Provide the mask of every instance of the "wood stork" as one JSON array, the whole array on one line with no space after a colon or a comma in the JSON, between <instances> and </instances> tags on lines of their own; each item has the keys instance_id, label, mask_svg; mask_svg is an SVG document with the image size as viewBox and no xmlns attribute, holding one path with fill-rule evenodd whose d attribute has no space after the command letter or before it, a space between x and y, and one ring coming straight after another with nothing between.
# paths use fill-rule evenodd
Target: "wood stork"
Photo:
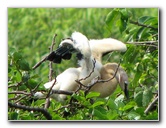
<instances>
[{"instance_id":1,"label":"wood stork","mask_svg":"<svg viewBox=\"0 0 166 128\"><path fill-rule=\"evenodd\" d=\"M94 58L91 53L91 51L87 37L82 34L78 32L74 32L71 36L71 39L68 39L61 42L58 49L54 52L50 54L47 59L56 63L61 61L61 59L68 58L70 58L71 54L71 52L77 52L78 57L78 61L80 66L79 68L71 68L67 69L59 75L57 76L55 85L54 85L52 89L55 90L60 90L73 91L77 89L78 85L75 81L76 80L81 79L86 77L92 72L92 73L88 78L84 80L80 81L85 85L87 85L91 80L97 76L100 76L100 71L97 69L101 69L102 65L98 61L95 63L95 67L93 73L92 71ZM66 97L66 95L62 94L56 94L52 96L52 97L60 101L63 101ZM51 82L48 82L44 84L44 87L48 89L49 88L53 85L54 81L53 79ZM59 56L58 57L58 58L55 57Z\"/></svg>"},{"instance_id":2,"label":"wood stork","mask_svg":"<svg viewBox=\"0 0 166 128\"><path fill-rule=\"evenodd\" d=\"M102 79L106 79L112 76L113 72L115 72L115 68L117 64L107 64L103 66L101 62L102 60L102 56L112 51L122 51L122 52L126 51L126 45L122 43L122 42L115 39L110 38L98 40L88 40L87 37L82 34L78 32L74 32L73 34L72 32L71 38L66 39L61 42L58 49L50 54L47 58L47 60L49 60L55 63L60 63L62 59L70 59L72 54L72 52L77 52L78 57L78 61L81 67L77 68L71 68L67 69L63 72L57 76L55 85L54 85L52 89L54 90L58 90L75 91L78 87L77 83L74 81L76 80L87 77L90 73L92 70L94 57L96 60L94 71L86 80L81 81L84 85L88 85L92 79L96 77L97 76L101 77ZM125 74L124 70L120 67L118 70L116 77L112 80L108 82L104 83L97 83L93 88L92 86L91 91L96 91L101 93L100 97L105 97L111 95L116 88L117 84L121 81L121 78L122 78L123 81L123 77L120 75L122 71ZM51 96L59 101L63 101L66 97L66 95L62 94L55 94ZM53 85L54 81L54 80L53 81L45 83L44 86L47 90L49 88ZM122 86L122 89L125 90L124 86Z\"/></svg>"}]
</instances>

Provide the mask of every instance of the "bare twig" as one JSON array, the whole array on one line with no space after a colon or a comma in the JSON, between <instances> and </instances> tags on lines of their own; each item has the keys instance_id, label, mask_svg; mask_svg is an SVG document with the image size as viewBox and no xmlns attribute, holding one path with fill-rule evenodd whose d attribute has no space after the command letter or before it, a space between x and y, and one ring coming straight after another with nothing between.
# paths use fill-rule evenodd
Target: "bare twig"
<instances>
[{"instance_id":1,"label":"bare twig","mask_svg":"<svg viewBox=\"0 0 166 128\"><path fill-rule=\"evenodd\" d=\"M54 86L56 82L56 77L50 89L49 90L47 95L46 98L49 98L51 92L53 87Z\"/></svg>"},{"instance_id":2,"label":"bare twig","mask_svg":"<svg viewBox=\"0 0 166 128\"><path fill-rule=\"evenodd\" d=\"M158 41L144 41L142 42L127 42L127 44L141 45L145 46L149 46L153 47L158 48Z\"/></svg>"},{"instance_id":3,"label":"bare twig","mask_svg":"<svg viewBox=\"0 0 166 128\"><path fill-rule=\"evenodd\" d=\"M130 20L130 23L133 24L144 27L154 29L154 30L158 30L159 29L152 26L139 23L140 22Z\"/></svg>"},{"instance_id":4,"label":"bare twig","mask_svg":"<svg viewBox=\"0 0 166 128\"><path fill-rule=\"evenodd\" d=\"M55 80L52 86L49 91L47 96L46 97L46 102L44 108L48 108L50 104L50 100L49 96L52 89L56 81L56 77ZM52 62L49 62L49 81L53 80L52 79L53 71L52 65ZM54 45L55 45L55 38L57 35L56 33L53 37L52 42L50 49L50 53L52 53Z\"/></svg>"},{"instance_id":5,"label":"bare twig","mask_svg":"<svg viewBox=\"0 0 166 128\"><path fill-rule=\"evenodd\" d=\"M35 111L40 112L47 118L45 119L52 120L52 115L51 117L50 113L47 113L49 112L45 109L41 108L31 107L23 105L20 105L14 104L10 102L8 102L8 106L11 107L17 108L29 111Z\"/></svg>"},{"instance_id":6,"label":"bare twig","mask_svg":"<svg viewBox=\"0 0 166 128\"><path fill-rule=\"evenodd\" d=\"M35 70L36 68L39 67L44 61L46 61L47 58L48 56L48 55L44 57L41 61L38 62L37 64L34 65L34 66L32 67L33 70ZM50 51L53 51L53 47L55 45L55 38L57 35L56 33L53 38L52 44L50 48ZM50 52L51 53L51 52Z\"/></svg>"},{"instance_id":7,"label":"bare twig","mask_svg":"<svg viewBox=\"0 0 166 128\"><path fill-rule=\"evenodd\" d=\"M27 95L25 95L21 97L17 100L13 102L15 103L19 103L18 102L25 98L27 98Z\"/></svg>"},{"instance_id":8,"label":"bare twig","mask_svg":"<svg viewBox=\"0 0 166 128\"><path fill-rule=\"evenodd\" d=\"M52 62L50 62L49 65L49 70L50 68L49 73L49 81L53 80L52 79L53 70L52 67ZM52 43L50 49L50 53L52 53L54 45L55 45L55 39L57 35L58 34L55 34L52 40Z\"/></svg>"},{"instance_id":9,"label":"bare twig","mask_svg":"<svg viewBox=\"0 0 166 128\"><path fill-rule=\"evenodd\" d=\"M70 91L58 90L52 90L52 94L60 94L71 95L76 92L73 91Z\"/></svg>"},{"instance_id":10,"label":"bare twig","mask_svg":"<svg viewBox=\"0 0 166 128\"><path fill-rule=\"evenodd\" d=\"M32 92L35 92L42 82L40 82L33 90L32 88Z\"/></svg>"},{"instance_id":11,"label":"bare twig","mask_svg":"<svg viewBox=\"0 0 166 128\"><path fill-rule=\"evenodd\" d=\"M45 59L49 56L48 55L45 57L31 68L34 70L38 67L45 61L47 60Z\"/></svg>"},{"instance_id":12,"label":"bare twig","mask_svg":"<svg viewBox=\"0 0 166 128\"><path fill-rule=\"evenodd\" d=\"M8 86L8 88L16 87L20 86L23 82L22 81L15 84L11 84L13 85Z\"/></svg>"},{"instance_id":13,"label":"bare twig","mask_svg":"<svg viewBox=\"0 0 166 128\"><path fill-rule=\"evenodd\" d=\"M113 76L110 78L106 80L99 79L99 77L95 78L96 80L92 82L94 83L90 83L87 87L87 90L85 92L85 96L93 86L95 86L96 83L101 83L108 82L115 78L115 77L117 73L120 65L120 61L118 65L118 66Z\"/></svg>"},{"instance_id":14,"label":"bare twig","mask_svg":"<svg viewBox=\"0 0 166 128\"><path fill-rule=\"evenodd\" d=\"M92 59L93 63L93 67L92 70L89 74L89 75L84 78L82 78L78 80L79 82L83 80L85 80L91 76L94 71L96 60L94 58L94 62Z\"/></svg>"},{"instance_id":15,"label":"bare twig","mask_svg":"<svg viewBox=\"0 0 166 128\"><path fill-rule=\"evenodd\" d=\"M31 93L28 93L24 91L14 91L12 92L8 92L8 94L22 94L27 95L31 95Z\"/></svg>"},{"instance_id":16,"label":"bare twig","mask_svg":"<svg viewBox=\"0 0 166 128\"><path fill-rule=\"evenodd\" d=\"M148 106L144 112L146 114L152 109L154 105L158 100L158 96L154 98L154 99Z\"/></svg>"}]
</instances>

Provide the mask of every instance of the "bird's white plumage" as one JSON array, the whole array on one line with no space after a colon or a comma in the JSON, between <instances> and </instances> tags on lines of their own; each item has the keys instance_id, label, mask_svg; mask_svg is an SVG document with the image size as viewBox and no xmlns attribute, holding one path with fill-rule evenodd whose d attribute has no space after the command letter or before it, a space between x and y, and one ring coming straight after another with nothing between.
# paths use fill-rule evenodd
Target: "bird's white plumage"
<instances>
[{"instance_id":1,"label":"bird's white plumage","mask_svg":"<svg viewBox=\"0 0 166 128\"><path fill-rule=\"evenodd\" d=\"M92 71L93 67L93 63L94 59L92 55L91 56L91 51L89 46L89 42L87 38L82 34L78 32L74 32L71 37L73 41L73 42L70 41L69 43L78 51L83 55L83 59L79 62L81 67L77 68L70 68L66 70L59 75L57 76L55 85L54 85L52 89L55 90L62 90L71 91L76 90L78 86L75 80L81 79L87 77ZM82 81L81 82L85 85L87 85L94 77L99 76L100 76L100 71L96 68L95 68L93 73L86 79ZM66 97L66 95L62 94L56 94L51 97L53 97L58 100L61 101L65 99ZM48 89L49 88L53 85L54 81L53 79L53 81L45 83L44 86L44 87ZM96 62L96 66L94 67L100 66L102 65L98 62ZM64 41L59 45L64 45L65 41Z\"/></svg>"},{"instance_id":2,"label":"bird's white plumage","mask_svg":"<svg viewBox=\"0 0 166 128\"><path fill-rule=\"evenodd\" d=\"M86 80L81 81L84 85L88 85L96 76L98 76L105 79L111 76L110 71L111 73L114 72L114 69L105 65L103 66L101 62L102 60L102 55L105 53L113 51L121 51L123 52L127 50L126 45L122 43L122 42L115 39L110 38L98 40L94 40L94 39L89 41L86 36L78 32L74 32L73 34L72 32L71 38L72 40L67 39L62 41L59 46L61 47L62 46L67 43L73 46L73 48L80 52L83 56L83 60L79 60L80 67L78 68L71 68L67 69L63 72L57 76L55 86L51 89L55 90L59 90L72 91L76 90L78 86L75 80L81 79L86 77L92 72L94 57L96 60L94 71ZM91 91L96 91L101 93L101 97L105 97L111 94L115 90L120 78L121 77L117 77L115 78L109 82L102 84L104 83L99 83L92 88ZM56 94L52 95L52 97L57 100L62 101L66 98L66 95L60 94ZM45 83L44 86L47 90L48 89L53 85L54 81L53 79L53 81ZM117 73L120 74L120 71ZM107 71L108 69L110 72Z\"/></svg>"},{"instance_id":3,"label":"bird's white plumage","mask_svg":"<svg viewBox=\"0 0 166 128\"><path fill-rule=\"evenodd\" d=\"M96 59L101 62L102 56L104 53L115 51L125 52L127 49L126 45L120 41L112 38L106 38L104 39L96 40L92 39L89 41L90 47L90 48L95 59Z\"/></svg>"}]
</instances>

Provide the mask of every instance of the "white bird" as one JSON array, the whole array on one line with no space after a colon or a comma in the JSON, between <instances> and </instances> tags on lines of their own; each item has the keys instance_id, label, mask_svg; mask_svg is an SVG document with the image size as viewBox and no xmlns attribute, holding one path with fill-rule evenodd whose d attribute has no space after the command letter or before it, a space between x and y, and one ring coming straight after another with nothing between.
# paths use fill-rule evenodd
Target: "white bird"
<instances>
[{"instance_id":1,"label":"white bird","mask_svg":"<svg viewBox=\"0 0 166 128\"><path fill-rule=\"evenodd\" d=\"M128 89L128 76L124 69L120 66L118 68L118 64L116 63L108 63L104 65L103 65L100 71L101 78L99 79L106 80L107 80L113 77L115 73L116 73L115 77L109 81L107 82L103 82L95 84L90 90L91 91L99 92L100 94L99 98L100 97L106 97L111 95L116 89L118 84L119 84L121 88L124 92L127 99L129 98ZM107 54L113 51L118 51L125 52L127 49L126 45L120 41L110 38L106 38L108 39L96 40L90 40L90 45L93 56L95 59L102 63L102 57ZM117 74L116 72L117 69Z\"/></svg>"},{"instance_id":2,"label":"white bird","mask_svg":"<svg viewBox=\"0 0 166 128\"><path fill-rule=\"evenodd\" d=\"M47 60L53 61L55 63L60 63L62 58L63 59L69 59L71 58L71 54L74 50L78 52L78 59L80 66L79 68L71 68L67 69L59 75L58 75L56 79L56 83L52 89L55 90L74 91L77 89L78 85L75 81L76 80L87 77L90 73L92 70L94 57L96 60L94 71L86 80L81 81L84 85L88 85L88 83L90 83L92 79L101 74L101 78L104 79L109 78L115 70L115 69L111 67L117 67L115 66L111 66L115 64L112 64L109 66L104 65L103 67L101 63L102 57L102 56L112 51L126 51L126 45L122 43L122 42L115 39L110 38L98 40L92 40L88 41L88 39L82 34L78 32L74 32L71 37L64 40L60 43L59 47L56 51L51 53L48 57ZM118 82L121 77L118 77L121 68L119 68L116 78L108 82L104 83L99 83L95 85L95 86L91 88L91 91L96 91L101 93L100 97L104 97L110 95L111 95L114 90L115 86L117 86ZM55 94L51 96L59 101L63 101L66 97L66 95L62 94ZM45 83L44 86L47 90L48 89L53 85L54 81L53 79L53 81ZM112 92L111 90L110 88L112 88ZM109 69L108 71L106 70ZM108 74L103 74L106 73Z\"/></svg>"},{"instance_id":3,"label":"white bird","mask_svg":"<svg viewBox=\"0 0 166 128\"><path fill-rule=\"evenodd\" d=\"M60 59L63 56L67 56L73 51L77 51L78 53L78 61L80 65L80 67L78 68L71 68L67 69L59 75L56 78L56 82L53 88L51 89L56 90L73 91L77 89L78 85L75 81L76 80L84 78L88 76L92 71L94 62L93 63L94 59L92 55L87 37L82 34L78 32L74 32L71 36L71 39L68 39L61 42L58 50L48 57L48 61L49 60L56 62L57 62L55 58L53 57L58 55ZM101 69L102 65L97 61L95 64L94 72L86 79L81 81L83 83L81 84L87 85L91 80L97 76L100 76L100 71L97 69ZM66 97L66 95L62 94L54 94L52 97L60 101L63 101ZM48 82L44 84L44 87L47 89L51 87L53 85L54 81L53 79L51 82Z\"/></svg>"}]
</instances>

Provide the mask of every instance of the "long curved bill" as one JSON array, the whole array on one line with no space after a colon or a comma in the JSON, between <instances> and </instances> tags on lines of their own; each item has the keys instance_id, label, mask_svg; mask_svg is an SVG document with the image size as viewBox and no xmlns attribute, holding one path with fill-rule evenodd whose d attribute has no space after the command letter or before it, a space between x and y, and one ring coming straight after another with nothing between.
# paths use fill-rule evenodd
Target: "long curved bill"
<instances>
[{"instance_id":1,"label":"long curved bill","mask_svg":"<svg viewBox=\"0 0 166 128\"><path fill-rule=\"evenodd\" d=\"M129 93L128 88L128 84L125 80L124 85L125 85L124 88L124 93L128 101L129 99Z\"/></svg>"}]
</instances>

